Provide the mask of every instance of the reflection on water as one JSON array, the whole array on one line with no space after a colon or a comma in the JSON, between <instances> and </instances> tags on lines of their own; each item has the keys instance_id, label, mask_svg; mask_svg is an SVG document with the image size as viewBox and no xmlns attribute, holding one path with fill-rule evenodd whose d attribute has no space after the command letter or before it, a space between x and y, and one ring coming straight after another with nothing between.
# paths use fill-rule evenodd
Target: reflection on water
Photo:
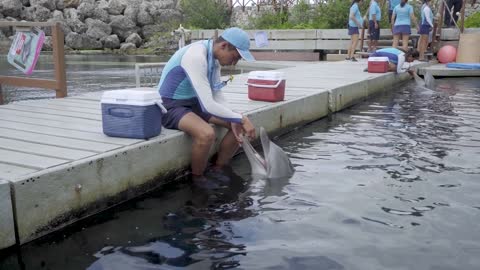
<instances>
[{"instance_id":1,"label":"reflection on water","mask_svg":"<svg viewBox=\"0 0 480 270\"><path fill-rule=\"evenodd\" d=\"M439 79L435 91L415 87L414 83L404 85L393 91L334 115L330 120L320 120L274 141L289 154L296 169L293 178L270 181L252 180L247 159L242 154L232 162L233 171L210 176L210 180L223 187L217 190L206 190L191 185L187 180L154 192L93 217L62 232L24 246L19 254L9 253L0 260L0 269L291 269L478 269L480 249L480 176L480 84L477 79Z\"/></svg>"}]
</instances>

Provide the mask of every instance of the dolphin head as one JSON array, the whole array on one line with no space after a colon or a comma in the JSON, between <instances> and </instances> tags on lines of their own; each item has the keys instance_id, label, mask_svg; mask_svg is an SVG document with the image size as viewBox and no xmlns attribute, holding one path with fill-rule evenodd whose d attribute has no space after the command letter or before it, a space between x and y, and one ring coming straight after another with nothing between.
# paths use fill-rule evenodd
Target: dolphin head
<instances>
[{"instance_id":1,"label":"dolphin head","mask_svg":"<svg viewBox=\"0 0 480 270\"><path fill-rule=\"evenodd\" d=\"M246 138L244 138L243 147L252 168L252 174L270 179L275 178L291 177L294 173L294 169L286 153L278 146L270 140L264 128L260 127L260 138L263 151L264 157L257 153Z\"/></svg>"}]
</instances>

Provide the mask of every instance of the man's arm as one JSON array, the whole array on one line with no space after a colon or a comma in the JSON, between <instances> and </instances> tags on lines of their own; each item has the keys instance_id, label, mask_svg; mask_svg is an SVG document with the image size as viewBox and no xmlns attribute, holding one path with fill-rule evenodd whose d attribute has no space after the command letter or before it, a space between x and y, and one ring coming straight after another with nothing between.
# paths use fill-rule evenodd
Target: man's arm
<instances>
[{"instance_id":1,"label":"man's arm","mask_svg":"<svg viewBox=\"0 0 480 270\"><path fill-rule=\"evenodd\" d=\"M181 66L185 71L192 85L201 104L203 110L216 117L229 122L241 123L242 119L242 115L233 111L214 99L208 77L208 66L205 47L201 44L197 46L192 46L184 55L182 59Z\"/></svg>"},{"instance_id":2,"label":"man's arm","mask_svg":"<svg viewBox=\"0 0 480 270\"><path fill-rule=\"evenodd\" d=\"M405 56L404 54L400 54L399 56L398 54L397 70L397 72L398 74L403 73L407 70L402 68L404 67L403 66L405 61Z\"/></svg>"}]
</instances>

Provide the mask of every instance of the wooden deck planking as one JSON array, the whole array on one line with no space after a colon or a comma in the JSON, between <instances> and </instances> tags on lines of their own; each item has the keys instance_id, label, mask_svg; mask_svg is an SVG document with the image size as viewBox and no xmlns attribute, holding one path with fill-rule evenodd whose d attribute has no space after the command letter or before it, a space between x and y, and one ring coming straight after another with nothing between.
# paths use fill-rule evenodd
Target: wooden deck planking
<instances>
[{"instance_id":1,"label":"wooden deck planking","mask_svg":"<svg viewBox=\"0 0 480 270\"><path fill-rule=\"evenodd\" d=\"M31 142L0 137L0 148L15 151L31 154L38 155L67 160L74 160L81 159L101 152L95 151L87 151L64 147L55 146L37 142Z\"/></svg>"},{"instance_id":2,"label":"wooden deck planking","mask_svg":"<svg viewBox=\"0 0 480 270\"><path fill-rule=\"evenodd\" d=\"M67 123L74 123L83 124L89 126L101 126L101 120L81 118L70 116L58 115L48 114L44 114L35 112L23 111L8 109L4 109L0 106L0 114L3 116L23 117L26 118L37 119L37 122L43 120L50 120L62 122Z\"/></svg>"},{"instance_id":3,"label":"wooden deck planking","mask_svg":"<svg viewBox=\"0 0 480 270\"><path fill-rule=\"evenodd\" d=\"M36 155L15 151L0 149L0 163L4 163L13 165L17 165L21 167L34 169L39 170L44 169L55 166L65 163L69 162L69 160ZM20 171L17 176L21 175Z\"/></svg>"},{"instance_id":4,"label":"wooden deck planking","mask_svg":"<svg viewBox=\"0 0 480 270\"><path fill-rule=\"evenodd\" d=\"M102 133L102 128L101 123L95 124L75 123L64 121L47 119L43 119L13 115L8 115L4 113L0 113L2 120L17 123L31 124L41 126L54 127L66 129L70 129L80 131L99 133Z\"/></svg>"},{"instance_id":5,"label":"wooden deck planking","mask_svg":"<svg viewBox=\"0 0 480 270\"><path fill-rule=\"evenodd\" d=\"M16 122L5 121L0 119L0 127L7 128L12 130L16 130L30 132L36 134L52 135L60 137L76 139L81 139L86 141L99 142L118 145L129 145L133 143L141 141L142 140L129 139L125 138L109 137L105 136L102 132L87 132L68 129L57 127L41 126L33 124L29 124Z\"/></svg>"},{"instance_id":6,"label":"wooden deck planking","mask_svg":"<svg viewBox=\"0 0 480 270\"><path fill-rule=\"evenodd\" d=\"M0 163L0 172L2 172L1 178L9 179L14 178L20 175L24 175L32 173L38 170L36 169L27 168L19 166L18 166L2 163Z\"/></svg>"},{"instance_id":7,"label":"wooden deck planking","mask_svg":"<svg viewBox=\"0 0 480 270\"><path fill-rule=\"evenodd\" d=\"M23 107L27 107L42 108L55 110L60 111L70 112L81 113L97 115L101 115L101 113L100 108L84 108L66 104L62 104L42 103L41 103L37 101L35 102L27 102L20 104L16 104L16 106Z\"/></svg>"},{"instance_id":8,"label":"wooden deck planking","mask_svg":"<svg viewBox=\"0 0 480 270\"><path fill-rule=\"evenodd\" d=\"M18 112L34 113L34 114L63 116L72 117L77 119L81 119L96 120L101 121L101 114L96 114L77 112L73 112L64 110L60 110L53 108L43 108L31 106L26 106L20 105L18 106L5 106L0 109L4 110L8 110Z\"/></svg>"},{"instance_id":9,"label":"wooden deck planking","mask_svg":"<svg viewBox=\"0 0 480 270\"><path fill-rule=\"evenodd\" d=\"M109 151L118 148L122 146L120 145L105 143L87 141L80 139L74 139L56 136L54 135L46 135L37 133L33 133L24 131L13 130L0 127L0 138L4 138L15 139L35 143L63 147L72 149L76 149L84 151L88 151L98 153ZM1 144L0 142L0 147L5 147Z\"/></svg>"}]
</instances>

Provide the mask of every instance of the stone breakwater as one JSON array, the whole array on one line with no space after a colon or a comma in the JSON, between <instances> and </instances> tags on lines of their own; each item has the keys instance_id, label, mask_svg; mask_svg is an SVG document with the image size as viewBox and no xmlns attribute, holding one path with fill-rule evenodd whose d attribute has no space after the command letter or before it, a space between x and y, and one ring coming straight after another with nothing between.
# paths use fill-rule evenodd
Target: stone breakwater
<instances>
[{"instance_id":1,"label":"stone breakwater","mask_svg":"<svg viewBox=\"0 0 480 270\"><path fill-rule=\"evenodd\" d=\"M0 20L18 21L59 22L62 26L65 36L65 46L69 49L113 49L128 50L146 46L146 42L158 33L168 33L182 21L182 14L179 8L179 0L0 0ZM0 28L0 39L6 40L14 34L10 28ZM46 49L51 48L51 39L50 34L45 28L47 37L45 44ZM171 36L171 42L167 42L174 48L164 48L167 50L176 48L176 43Z\"/></svg>"}]
</instances>

